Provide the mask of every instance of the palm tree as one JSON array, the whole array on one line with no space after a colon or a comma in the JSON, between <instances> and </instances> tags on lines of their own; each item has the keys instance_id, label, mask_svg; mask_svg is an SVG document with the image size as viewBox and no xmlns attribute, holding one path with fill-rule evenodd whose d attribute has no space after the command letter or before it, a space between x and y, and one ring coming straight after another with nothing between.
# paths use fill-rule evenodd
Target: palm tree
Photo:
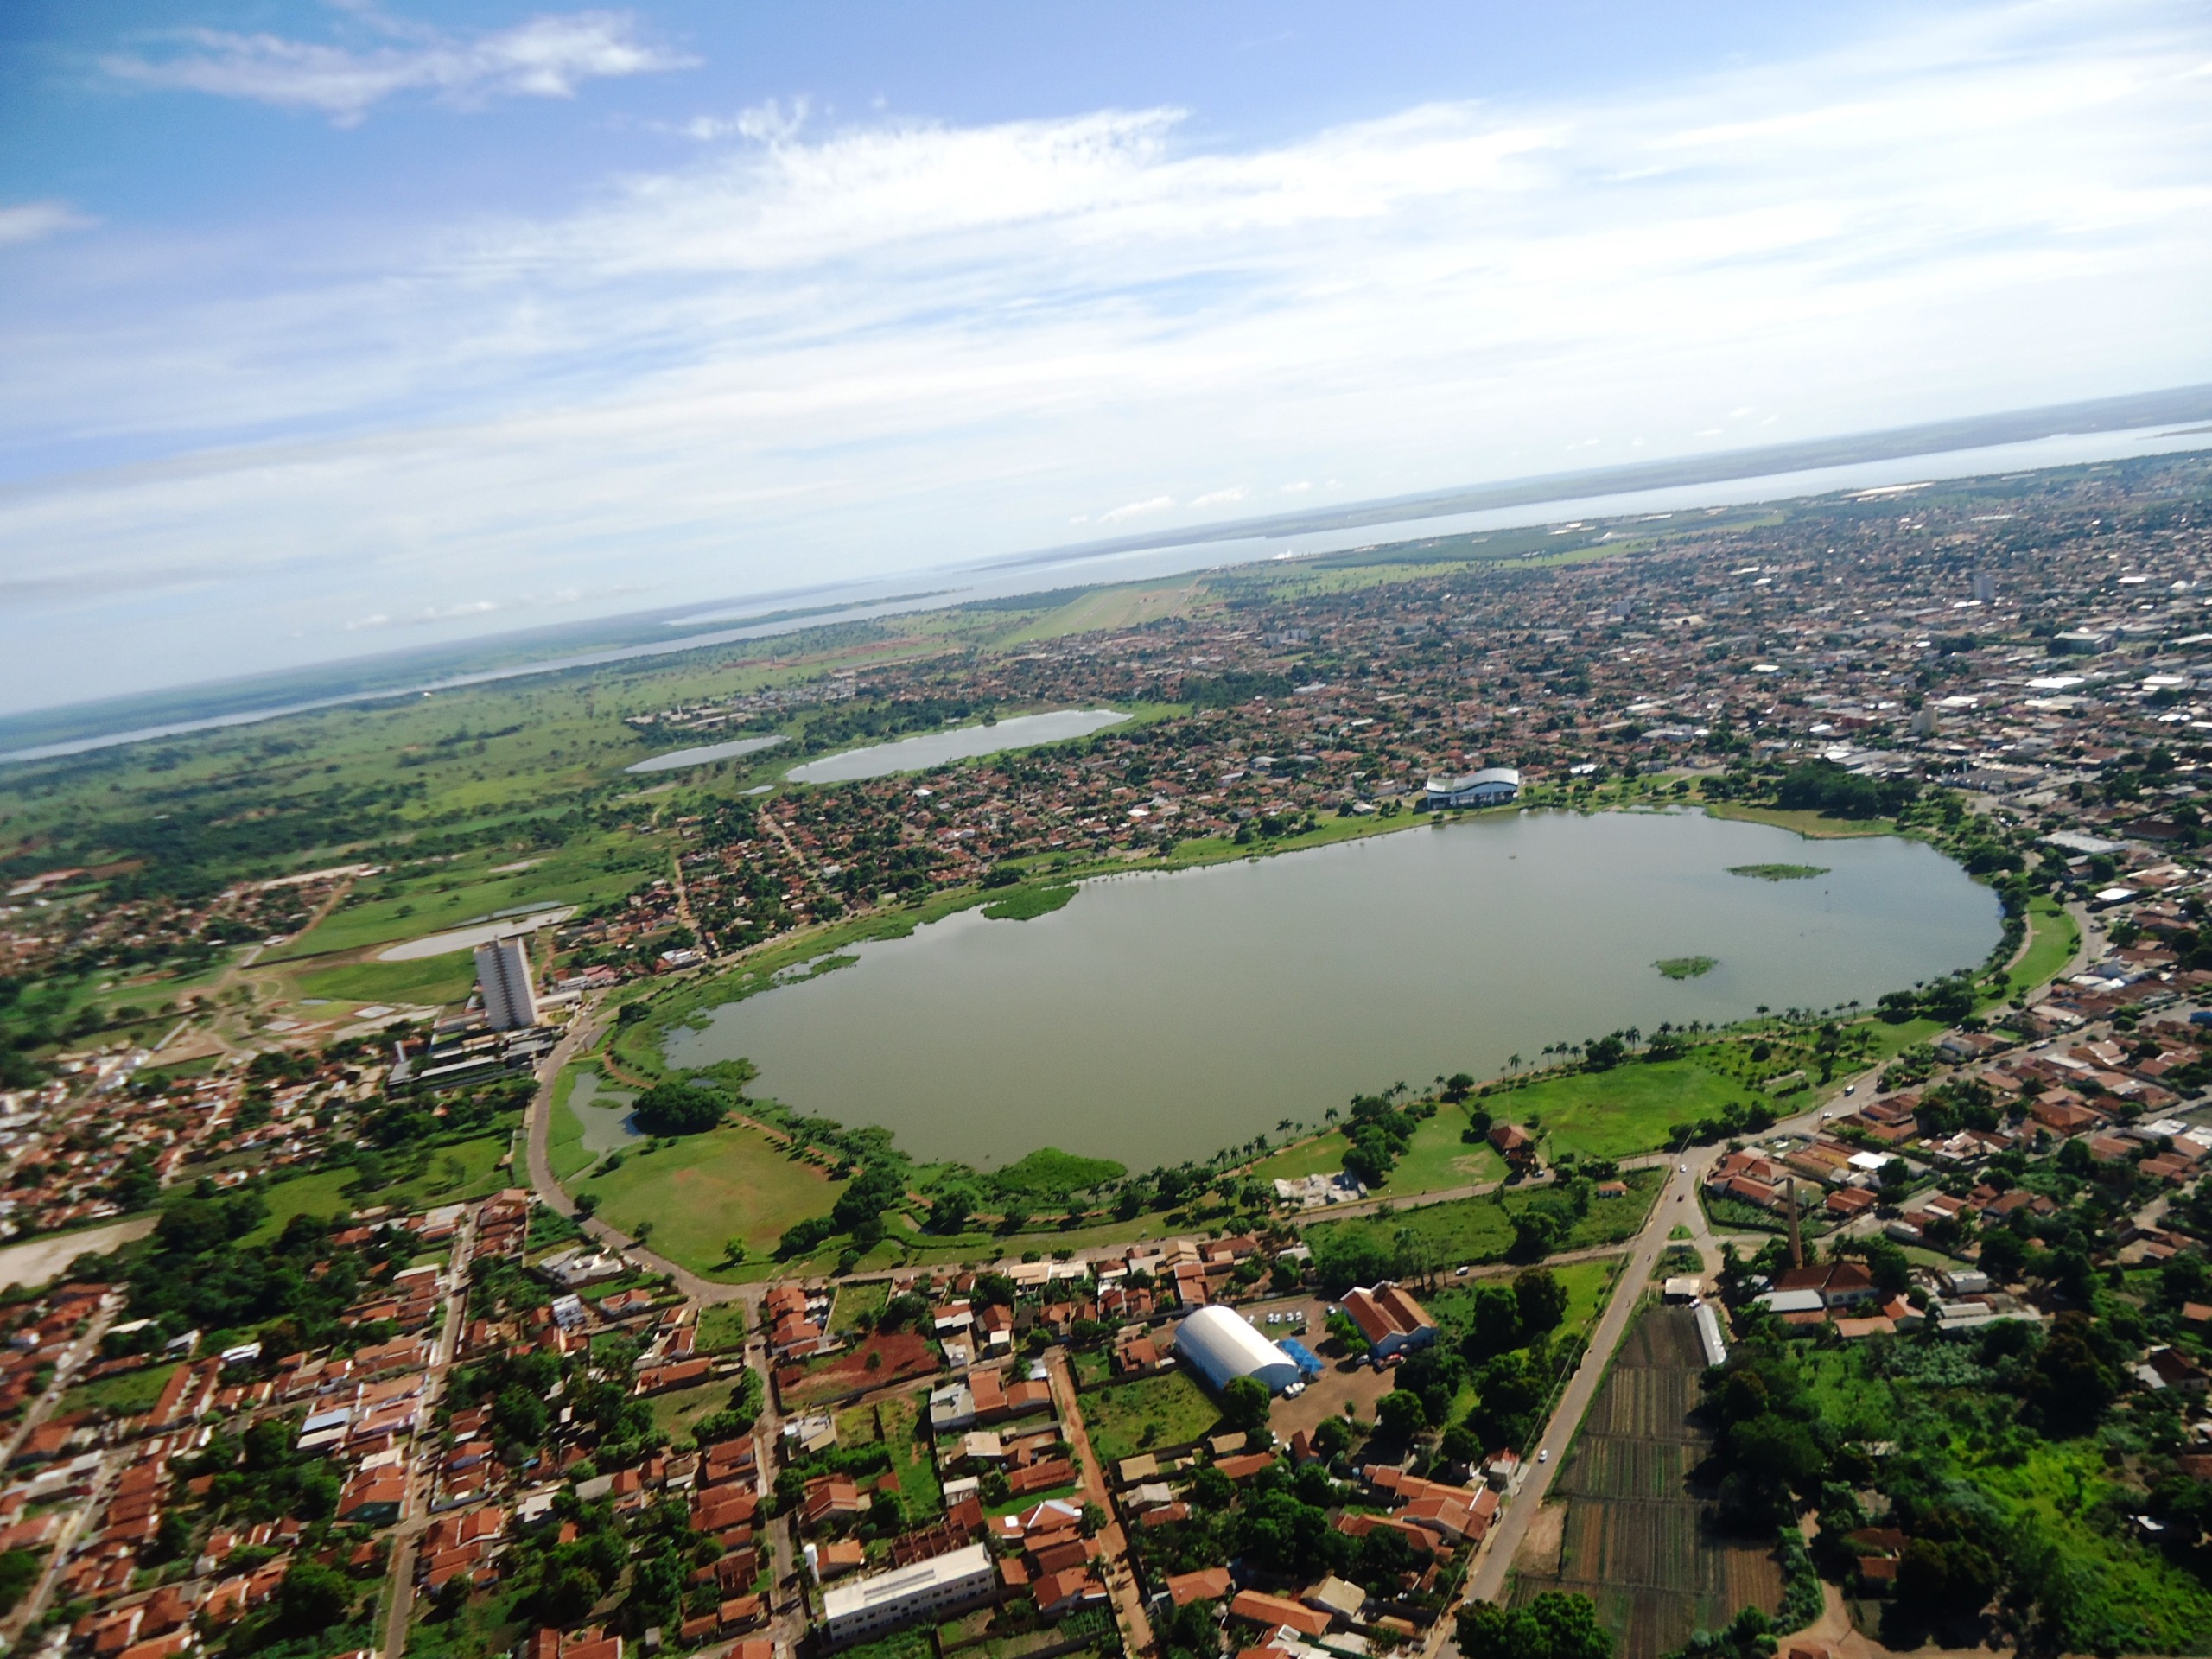
<instances>
[{"instance_id":1,"label":"palm tree","mask_svg":"<svg viewBox=\"0 0 2212 1659\"><path fill-rule=\"evenodd\" d=\"M1277 1132L1281 1133L1289 1132L1293 1128L1293 1121L1286 1117L1280 1120L1276 1127Z\"/></svg>"}]
</instances>

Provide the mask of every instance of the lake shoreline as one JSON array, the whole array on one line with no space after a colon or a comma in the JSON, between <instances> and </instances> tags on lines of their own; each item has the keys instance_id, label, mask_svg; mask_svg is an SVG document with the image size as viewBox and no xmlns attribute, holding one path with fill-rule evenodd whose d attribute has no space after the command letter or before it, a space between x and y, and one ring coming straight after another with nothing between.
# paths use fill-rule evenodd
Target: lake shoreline
<instances>
[{"instance_id":1,"label":"lake shoreline","mask_svg":"<svg viewBox=\"0 0 2212 1659\"><path fill-rule=\"evenodd\" d=\"M970 890L906 910L851 919L804 938L795 938L716 975L661 991L652 997L652 1012L648 1020L624 1030L619 1039L621 1058L641 1074L662 1074L695 1068L697 1062L733 1057L699 1050L698 1029L722 1026L729 1011L760 990L776 988L790 978L790 969L848 948L911 939L924 925L943 922L979 905L1000 903L1028 887L1065 888L1077 882L1085 892L1109 885L1101 879L1108 874L1180 876L1225 865L1275 863L1271 855L1291 851L1326 851L1417 826L1436 829L1484 823L1503 825L1528 818L1550 804L1541 801L1478 813L1452 814L1433 820L1407 817L1332 820L1313 836L1280 844L1244 848L1187 843L1177 851L1185 855L1162 860L1114 861L1071 865L1065 869L1039 868L1020 887ZM1731 856L1718 865L1716 873L1705 873L1701 861L1695 867L1700 880L1707 874L1734 888L1752 888L1769 895L1779 888L1811 887L1813 883L1747 883L1726 874L1727 862L1741 861L1736 848L1756 848L1755 841L1738 842L1727 832L1732 826L1719 815L1694 811L1700 803L1665 801L1650 804L1642 814L1618 810L1556 812L1562 829L1573 824L1582 843L1593 847L1608 844L1629 848L1656 845L1649 837L1590 830L1591 824L1648 816L1704 828L1675 831L1673 840L1684 845L1727 844ZM1980 905L1967 906L1980 918L1973 924L1976 939L1968 959L1957 962L1916 961L1902 969L1871 968L1867 984L1846 983L1833 995L1811 995L1808 1006L1854 992L1870 1002L1877 992L1895 988L1887 981L1901 972L1900 984L1931 971L1972 967L1984 956L1987 943L1980 937L1984 931L1993 933L2001 920L1992 904L1985 915ZM857 1124L867 1122L882 1122L880 1117L823 1097L817 1090L810 1099L807 1090L791 1087L789 1071L766 1065L760 1095L772 1098L779 1088L797 1097L782 1103L788 1109ZM1484 842L1492 851L1487 855L1473 844L1467 844L1456 855L1444 854L1442 863L1427 849L1419 849L1409 858L1392 855L1384 866L1344 867L1344 880L1381 880L1380 869L1400 867L1445 872L1464 866L1475 868L1508 842ZM1694 1005L1700 1013L1714 1012L1729 1019L1750 1018L1752 993L1737 982L1733 1000L1722 1007L1713 995L1691 995L1700 985L1708 988L1730 982L1730 973L1725 969L1707 980L1703 975L1687 982L1673 982L1675 999L1662 1005L1681 1011ZM1835 911L1832 900L1826 910L1803 912L1855 950L1871 948L1860 935L1875 926L1865 905L1885 902L1876 893L1864 901L1852 900L1859 908ZM1037 1144L1061 1145L1071 1137L1059 1128L1047 1122L1025 1122L1019 1129L1009 1124L1006 1135L993 1141L985 1162L1009 1160ZM1802 976L1842 973L1844 969L1833 967L1834 944L1815 947L1770 944L1769 949L1790 958L1772 965L1788 968ZM1675 925L1651 909L1652 901L1637 893L1624 893L1621 898L1619 916L1608 918L1608 927L1667 928ZM1327 899L1313 899L1313 894L1340 884L1338 880L1320 880L1320 868L1315 866L1313 873L1290 880L1287 888L1281 880L1262 878L1261 886L1251 891L1306 895L1309 901L1328 904ZM1469 1049L1497 1045L1491 1035L1506 1016L1488 1005L1489 993L1484 991L1484 1020L1460 1040ZM1731 911L1743 915L1766 914L1768 927L1780 927L1781 918L1796 912L1777 911L1758 894L1735 897ZM1656 1020L1661 1014L1643 1007L1651 1000L1644 985L1630 983L1615 988L1624 1005L1637 1011L1631 1017ZM1604 977L1624 978L1621 964L1609 945L1587 946ZM920 1138L921 1128L911 1108L888 1116L906 1120L886 1125L903 1140ZM1542 859L1557 837L1544 835L1515 843L1522 850L1502 855L1509 858L1530 855ZM1894 855L1873 851L1880 843L1869 839L1857 843L1868 849L1867 852L1851 855L1868 870L1885 861L1902 870ZM1219 1069L1217 1056L1195 1052L1186 1056L1193 1078ZM1660 977L1649 965L1652 957L1680 955L1662 949L1636 956L1636 974L1645 976L1656 986ZM1713 901L1710 894L1688 899L1679 893L1667 901L1679 908L1688 903L1691 912L1709 912ZM931 1145L916 1156L964 1156L973 1162L975 1149ZM1895 848L1908 844L1941 854L1922 836L1897 835L1882 839ZM1944 861L1958 884L1950 890L1956 900L1972 880L1952 860ZM930 1116L927 1122L937 1123L974 1116L976 1108L963 1102L963 1110ZM1679 942L1711 946L1725 935L1722 930L1713 929L1696 940L1685 937ZM1777 826L1737 825L1749 836L1774 836ZM1317 1111L1321 1102L1300 1096L1288 1109ZM1398 948L1394 944L1370 965L1377 971L1389 971L1389 960ZM779 1028L805 1012L805 1006L788 1002ZM1562 965L1568 982L1579 982L1592 976L1571 965ZM1469 1056L1466 1063L1476 1071L1502 1069ZM1577 1029L1546 1032L1553 1038L1590 1034ZM1003 957L1004 947L981 947L986 957ZM1583 879L1561 876L1562 889L1571 889ZM1356 1086L1377 1087L1389 1080L1380 1076ZM1196 1098L1213 1098L1200 1085L1191 1084ZM969 931L992 925L970 920L962 925ZM1582 1020L1583 1014L1568 1013L1557 1016L1570 1022ZM1709 952L1717 958L1730 959L1731 952L1714 948ZM1237 1090L1233 1079L1221 1085L1232 1097ZM1158 901L1132 900L1142 908L1156 909ZM1126 1145L1119 1141L1103 1150L1127 1152ZM1184 891L1181 904L1195 902L1192 890ZM1213 1150L1177 1146L1175 1153ZM1986 897L1986 883L1974 882L1974 888ZM1864 870L1851 879L1863 882L1872 879ZM971 944L960 947L963 959L976 948ZM1147 1028L1141 1019L1134 1027L1124 1024L1122 1030ZM1225 931L1232 934L1243 931L1242 925L1231 925ZM1409 1053L1397 1069L1415 1063ZM862 1093L856 1098L887 1097L880 1094ZM1601 1014L1592 1016L1610 1023L1612 1015ZM1389 1065L1394 1063L1377 1056L1374 1064ZM1051 926L1051 922L1031 922L1029 927ZM1668 809L1662 813L1649 810L1653 804ZM1080 1028L1067 1034L1069 1040L1081 1034ZM1018 988L1001 989L1007 995L1016 995ZM1408 1047L1435 1046L1433 1039L1425 1045L1408 1044ZM1479 972L1466 983L1478 984ZM1184 1086L1179 1080L1166 1093ZM1753 964L1746 961L1743 971L1750 971ZM1069 1150L1095 1149L1079 1145ZM1408 995L1419 995L1417 985ZM1424 1069L1433 1058L1420 1062ZM881 1047L880 1033L874 1047ZM993 1099L1003 1099L1004 1089ZM1503 1063L1503 1052L1493 1058ZM1839 849L1854 844L1840 842ZM1717 838L1710 830L1725 832ZM1526 1025L1529 1015L1519 1016ZM948 941L956 936L939 935Z\"/></svg>"}]
</instances>

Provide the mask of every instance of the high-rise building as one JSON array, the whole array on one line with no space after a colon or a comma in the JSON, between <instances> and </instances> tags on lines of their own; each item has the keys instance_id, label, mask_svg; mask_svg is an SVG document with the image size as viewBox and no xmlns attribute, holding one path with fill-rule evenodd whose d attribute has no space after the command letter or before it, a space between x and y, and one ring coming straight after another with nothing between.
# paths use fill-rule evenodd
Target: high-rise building
<instances>
[{"instance_id":1,"label":"high-rise building","mask_svg":"<svg viewBox=\"0 0 2212 1659\"><path fill-rule=\"evenodd\" d=\"M524 1029L537 1024L537 1007L526 936L512 936L476 946L475 954L477 980L488 1022L494 1030Z\"/></svg>"},{"instance_id":2,"label":"high-rise building","mask_svg":"<svg viewBox=\"0 0 2212 1659\"><path fill-rule=\"evenodd\" d=\"M1995 600L1996 593L1993 575L1986 572L1976 573L1973 579L1973 598L1986 604Z\"/></svg>"}]
</instances>

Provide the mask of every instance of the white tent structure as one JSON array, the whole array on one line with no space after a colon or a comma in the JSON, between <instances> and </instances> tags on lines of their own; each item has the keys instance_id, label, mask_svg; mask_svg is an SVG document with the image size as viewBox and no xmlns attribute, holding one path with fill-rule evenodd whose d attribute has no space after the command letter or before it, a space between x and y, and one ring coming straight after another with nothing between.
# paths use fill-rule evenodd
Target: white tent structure
<instances>
[{"instance_id":1,"label":"white tent structure","mask_svg":"<svg viewBox=\"0 0 2212 1659\"><path fill-rule=\"evenodd\" d=\"M1217 1392L1236 1377L1253 1376L1276 1393L1300 1381L1300 1368L1281 1346L1263 1338L1245 1319L1229 1308L1210 1305L1195 1310L1179 1324L1173 1343L1177 1355L1199 1372Z\"/></svg>"}]
</instances>

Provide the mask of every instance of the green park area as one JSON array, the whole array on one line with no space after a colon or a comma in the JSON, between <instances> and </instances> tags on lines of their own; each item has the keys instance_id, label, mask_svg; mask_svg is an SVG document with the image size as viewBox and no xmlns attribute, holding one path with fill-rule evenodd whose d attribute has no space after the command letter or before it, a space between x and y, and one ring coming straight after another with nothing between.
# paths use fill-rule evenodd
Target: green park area
<instances>
[{"instance_id":1,"label":"green park area","mask_svg":"<svg viewBox=\"0 0 2212 1659\"><path fill-rule=\"evenodd\" d=\"M1084 1392L1080 1406L1094 1452L1108 1465L1149 1450L1185 1445L1208 1434L1221 1415L1213 1400L1186 1372L1178 1369Z\"/></svg>"},{"instance_id":2,"label":"green park area","mask_svg":"<svg viewBox=\"0 0 2212 1659\"><path fill-rule=\"evenodd\" d=\"M358 881L337 909L305 933L263 958L271 963L389 944L488 919L496 915L562 905L587 906L620 896L661 871L662 858L623 838L581 835L564 845L534 857L512 858L504 848L484 849L407 876L368 876Z\"/></svg>"},{"instance_id":3,"label":"green park area","mask_svg":"<svg viewBox=\"0 0 2212 1659\"><path fill-rule=\"evenodd\" d=\"M1484 1103L1497 1118L1510 1121L1541 1135L1552 1157L1572 1154L1612 1160L1666 1146L1673 1126L1715 1116L1731 1103L1747 1106L1770 1097L1690 1059L1625 1064L1599 1071L1575 1071L1548 1076L1493 1094Z\"/></svg>"},{"instance_id":4,"label":"green park area","mask_svg":"<svg viewBox=\"0 0 2212 1659\"><path fill-rule=\"evenodd\" d=\"M2037 895L2031 904L2028 916L2030 933L2024 957L2009 970L2010 987L2016 992L2033 988L2053 978L2070 963L2080 944L2080 931L2071 915L2055 899L2047 895Z\"/></svg>"},{"instance_id":5,"label":"green park area","mask_svg":"<svg viewBox=\"0 0 2212 1659\"><path fill-rule=\"evenodd\" d=\"M732 1123L705 1133L634 1146L612 1167L606 1161L575 1192L596 1198L599 1217L632 1236L645 1236L653 1249L695 1272L710 1274L729 1264L728 1245L741 1239L751 1262L769 1262L783 1232L801 1220L827 1213L843 1187L814 1164L791 1156L761 1129Z\"/></svg>"},{"instance_id":6,"label":"green park area","mask_svg":"<svg viewBox=\"0 0 2212 1659\"><path fill-rule=\"evenodd\" d=\"M1303 1230L1326 1280L1332 1265L1342 1262L1352 1282L1370 1282L1374 1278L1423 1275L1463 1265L1503 1262L1515 1249L1517 1217L1533 1207L1554 1209L1567 1201L1554 1188L1541 1185L1401 1210L1394 1213L1314 1223ZM1624 1198L1590 1199L1586 1212L1565 1224L1553 1249L1570 1252L1619 1244L1638 1232L1665 1178L1662 1169L1630 1170L1622 1178L1629 1191Z\"/></svg>"},{"instance_id":7,"label":"green park area","mask_svg":"<svg viewBox=\"0 0 2212 1659\"><path fill-rule=\"evenodd\" d=\"M364 961L298 971L295 981L302 997L393 1005L440 1006L463 1001L474 984L474 953L463 950L397 963Z\"/></svg>"},{"instance_id":8,"label":"green park area","mask_svg":"<svg viewBox=\"0 0 2212 1659\"><path fill-rule=\"evenodd\" d=\"M268 1217L240 1242L257 1246L273 1242L296 1216L337 1217L372 1205L404 1211L480 1198L519 1182L518 1173L502 1164L514 1140L509 1128L498 1132L420 1146L379 1158L381 1179L365 1182L360 1164L327 1167L272 1184L265 1192Z\"/></svg>"}]
</instances>

